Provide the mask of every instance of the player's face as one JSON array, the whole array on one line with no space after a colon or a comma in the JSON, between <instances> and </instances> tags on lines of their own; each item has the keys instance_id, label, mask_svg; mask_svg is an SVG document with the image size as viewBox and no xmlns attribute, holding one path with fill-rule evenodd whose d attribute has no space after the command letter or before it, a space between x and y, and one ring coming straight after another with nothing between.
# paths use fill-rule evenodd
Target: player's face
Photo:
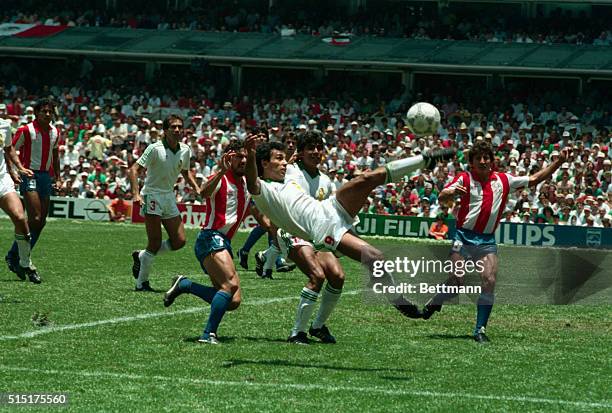
<instances>
[{"instance_id":1,"label":"player's face","mask_svg":"<svg viewBox=\"0 0 612 413\"><path fill-rule=\"evenodd\" d=\"M323 145L309 145L299 154L301 159L307 169L316 169L321 161L321 157L323 150Z\"/></svg>"},{"instance_id":2,"label":"player's face","mask_svg":"<svg viewBox=\"0 0 612 413\"><path fill-rule=\"evenodd\" d=\"M245 170L247 161L247 155L246 150L242 150L238 152L232 157L231 166L232 173L236 176L242 176L245 174Z\"/></svg>"},{"instance_id":3,"label":"player's face","mask_svg":"<svg viewBox=\"0 0 612 413\"><path fill-rule=\"evenodd\" d=\"M175 141L179 140L182 135L183 131L183 123L180 119L175 119L170 122L168 130L166 132L166 137L170 140Z\"/></svg>"},{"instance_id":4,"label":"player's face","mask_svg":"<svg viewBox=\"0 0 612 413\"><path fill-rule=\"evenodd\" d=\"M488 154L482 154L474 157L470 165L471 169L481 176L485 177L489 175L491 171L491 166L492 162Z\"/></svg>"},{"instance_id":5,"label":"player's face","mask_svg":"<svg viewBox=\"0 0 612 413\"><path fill-rule=\"evenodd\" d=\"M53 107L50 105L44 105L36 114L36 119L37 119L39 123L44 124L46 125L50 123L53 117Z\"/></svg>"},{"instance_id":6,"label":"player's face","mask_svg":"<svg viewBox=\"0 0 612 413\"><path fill-rule=\"evenodd\" d=\"M263 161L262 164L264 168L266 177L273 180L278 181L283 181L286 173L287 165L286 157L284 152L279 150L273 149L270 155L270 161Z\"/></svg>"}]
</instances>

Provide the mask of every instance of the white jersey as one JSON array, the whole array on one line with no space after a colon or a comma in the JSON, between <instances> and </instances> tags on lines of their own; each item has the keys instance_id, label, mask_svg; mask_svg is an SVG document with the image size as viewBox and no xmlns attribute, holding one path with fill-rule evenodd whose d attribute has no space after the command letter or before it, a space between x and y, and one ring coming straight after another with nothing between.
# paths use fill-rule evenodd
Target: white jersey
<instances>
[{"instance_id":1,"label":"white jersey","mask_svg":"<svg viewBox=\"0 0 612 413\"><path fill-rule=\"evenodd\" d=\"M177 151L174 152L166 145L164 139L148 146L142 155L137 161L138 164L146 168L147 170L144 186L142 190L142 195L147 195L157 193L165 193L172 192L176 183L180 172L184 170L189 170L191 153L189 146L183 143L179 142Z\"/></svg>"},{"instance_id":2,"label":"white jersey","mask_svg":"<svg viewBox=\"0 0 612 413\"><path fill-rule=\"evenodd\" d=\"M287 165L287 169L285 177L285 184L290 180L295 180L301 187L306 189L310 195L312 197L320 201L329 198L335 191L335 187L328 176L319 172L314 176L312 176L299 164L291 164Z\"/></svg>"},{"instance_id":3,"label":"white jersey","mask_svg":"<svg viewBox=\"0 0 612 413\"><path fill-rule=\"evenodd\" d=\"M295 236L308 240L313 240L313 235L316 231L316 224L321 217L317 217L317 212L320 208L320 202L311 197L302 186L298 184L295 180L286 178L285 183L275 182L266 182L260 179L261 190L259 195L253 195L252 197L259 211L271 219L274 224Z\"/></svg>"},{"instance_id":4,"label":"white jersey","mask_svg":"<svg viewBox=\"0 0 612 413\"><path fill-rule=\"evenodd\" d=\"M7 121L3 119L0 119L0 177L5 175L7 172L7 167L5 162L4 151L4 146L10 146L12 142L12 135L11 122Z\"/></svg>"}]
</instances>

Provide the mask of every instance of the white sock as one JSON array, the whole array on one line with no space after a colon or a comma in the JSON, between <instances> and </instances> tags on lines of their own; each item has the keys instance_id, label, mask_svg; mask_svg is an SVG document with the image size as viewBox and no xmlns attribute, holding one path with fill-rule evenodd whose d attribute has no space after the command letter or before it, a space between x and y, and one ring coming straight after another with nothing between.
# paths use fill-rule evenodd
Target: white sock
<instances>
[{"instance_id":1,"label":"white sock","mask_svg":"<svg viewBox=\"0 0 612 413\"><path fill-rule=\"evenodd\" d=\"M319 294L316 292L304 287L301 292L301 296L300 301L298 305L294 327L291 333L291 337L295 335L299 332L305 332L309 321L314 311L315 305Z\"/></svg>"},{"instance_id":2,"label":"white sock","mask_svg":"<svg viewBox=\"0 0 612 413\"><path fill-rule=\"evenodd\" d=\"M32 266L31 259L31 254L30 235L15 234L15 239L17 243L19 256L19 265L24 268L29 268Z\"/></svg>"},{"instance_id":3,"label":"white sock","mask_svg":"<svg viewBox=\"0 0 612 413\"><path fill-rule=\"evenodd\" d=\"M395 182L399 182L405 176L423 167L424 165L424 160L422 155L396 160L386 164L387 174L387 183Z\"/></svg>"},{"instance_id":4,"label":"white sock","mask_svg":"<svg viewBox=\"0 0 612 413\"><path fill-rule=\"evenodd\" d=\"M149 277L150 270L156 255L152 253L145 249L140 251L139 255L140 265L140 269L137 281L136 288L141 288L143 282L148 281Z\"/></svg>"},{"instance_id":5,"label":"white sock","mask_svg":"<svg viewBox=\"0 0 612 413\"><path fill-rule=\"evenodd\" d=\"M165 239L167 240L162 241L160 248L157 252L156 255L159 255L169 251L172 251L171 243L169 239Z\"/></svg>"},{"instance_id":6,"label":"white sock","mask_svg":"<svg viewBox=\"0 0 612 413\"><path fill-rule=\"evenodd\" d=\"M279 248L274 245L272 245L264 252L265 256L264 271L269 269L273 269L277 258L280 253L280 252Z\"/></svg>"},{"instance_id":7,"label":"white sock","mask_svg":"<svg viewBox=\"0 0 612 413\"><path fill-rule=\"evenodd\" d=\"M325 323L331 314L338 302L342 293L342 289L337 289L332 287L327 283L323 292L320 306L318 312L314 321L312 327L316 329L321 328Z\"/></svg>"}]
</instances>

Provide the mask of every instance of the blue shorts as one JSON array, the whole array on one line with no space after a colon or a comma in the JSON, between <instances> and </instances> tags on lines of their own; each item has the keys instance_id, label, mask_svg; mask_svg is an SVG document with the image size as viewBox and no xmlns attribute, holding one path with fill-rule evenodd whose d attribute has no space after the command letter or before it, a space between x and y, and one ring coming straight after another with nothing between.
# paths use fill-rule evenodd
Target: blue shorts
<instances>
[{"instance_id":1,"label":"blue shorts","mask_svg":"<svg viewBox=\"0 0 612 413\"><path fill-rule=\"evenodd\" d=\"M25 195L26 192L37 192L42 200L48 198L53 194L52 180L49 172L45 171L34 171L34 178L28 178L27 176L21 175L20 191L21 195Z\"/></svg>"},{"instance_id":2,"label":"blue shorts","mask_svg":"<svg viewBox=\"0 0 612 413\"><path fill-rule=\"evenodd\" d=\"M455 233L451 249L451 253L458 253L466 259L474 259L476 260L488 254L497 254L497 248L494 234L483 234L472 231L468 229L458 228Z\"/></svg>"},{"instance_id":3,"label":"blue shorts","mask_svg":"<svg viewBox=\"0 0 612 413\"><path fill-rule=\"evenodd\" d=\"M195 254L202 269L207 273L206 269L204 267L203 262L205 258L214 252L227 250L233 259L233 253L230 240L222 233L216 230L205 229L200 231L194 247Z\"/></svg>"}]
</instances>

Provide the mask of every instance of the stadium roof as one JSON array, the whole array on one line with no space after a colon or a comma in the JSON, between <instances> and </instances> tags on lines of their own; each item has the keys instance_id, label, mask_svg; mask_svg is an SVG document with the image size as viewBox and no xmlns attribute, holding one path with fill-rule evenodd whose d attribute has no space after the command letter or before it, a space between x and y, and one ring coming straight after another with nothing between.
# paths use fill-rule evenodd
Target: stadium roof
<instances>
[{"instance_id":1,"label":"stadium roof","mask_svg":"<svg viewBox=\"0 0 612 413\"><path fill-rule=\"evenodd\" d=\"M409 70L443 72L460 72L559 75L583 75L612 76L612 48L604 46L572 45L511 44L438 40L419 40L395 38L354 37L349 44L341 46L326 43L317 37L302 35L287 38L274 34L143 30L100 28L71 28L49 37L0 37L0 55L12 56L49 57L80 55L119 60L168 63L187 63L199 58L215 64L239 64L251 66L288 66L378 70Z\"/></svg>"}]
</instances>

